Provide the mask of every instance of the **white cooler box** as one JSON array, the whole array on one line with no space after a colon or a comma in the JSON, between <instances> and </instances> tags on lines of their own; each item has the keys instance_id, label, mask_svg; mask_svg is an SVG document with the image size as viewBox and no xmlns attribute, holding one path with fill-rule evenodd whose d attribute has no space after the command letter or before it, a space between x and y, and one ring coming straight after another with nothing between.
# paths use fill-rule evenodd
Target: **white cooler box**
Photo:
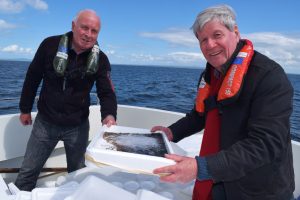
<instances>
[{"instance_id":1,"label":"white cooler box","mask_svg":"<svg viewBox=\"0 0 300 200\"><path fill-rule=\"evenodd\" d=\"M139 173L152 174L154 169L165 166L175 164L174 160L167 159L163 157L164 153L174 153L180 155L186 155L186 152L176 145L175 143L169 142L165 134L159 133L152 134L149 130L137 128L117 126L108 127L104 126L99 131L99 133L95 135L88 147L86 153L86 166L98 166L107 165L115 167L134 173Z\"/></svg>"}]
</instances>

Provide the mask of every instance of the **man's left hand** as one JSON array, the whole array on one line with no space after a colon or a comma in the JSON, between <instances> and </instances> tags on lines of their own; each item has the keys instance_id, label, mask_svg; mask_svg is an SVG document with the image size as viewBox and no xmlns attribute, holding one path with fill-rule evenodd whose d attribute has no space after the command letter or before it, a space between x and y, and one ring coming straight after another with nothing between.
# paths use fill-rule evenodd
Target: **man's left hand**
<instances>
[{"instance_id":1,"label":"man's left hand","mask_svg":"<svg viewBox=\"0 0 300 200\"><path fill-rule=\"evenodd\" d=\"M188 157L176 155L174 154L166 154L165 157L173 160L177 163L174 165L172 165L155 169L153 172L155 174L167 174L162 176L160 178L161 181L170 182L175 182L186 183L195 179L197 175L197 163L195 158Z\"/></svg>"},{"instance_id":2,"label":"man's left hand","mask_svg":"<svg viewBox=\"0 0 300 200\"><path fill-rule=\"evenodd\" d=\"M116 125L116 122L114 116L110 115L108 115L108 117L107 115L103 121L102 120L102 125L107 125L105 126L110 127L112 125Z\"/></svg>"}]
</instances>

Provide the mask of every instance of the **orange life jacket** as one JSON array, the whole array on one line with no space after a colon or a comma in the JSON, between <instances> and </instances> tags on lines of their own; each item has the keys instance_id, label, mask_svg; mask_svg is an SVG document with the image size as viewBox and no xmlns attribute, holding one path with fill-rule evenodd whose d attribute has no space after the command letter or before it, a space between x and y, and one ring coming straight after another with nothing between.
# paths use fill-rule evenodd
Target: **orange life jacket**
<instances>
[{"instance_id":1,"label":"orange life jacket","mask_svg":"<svg viewBox=\"0 0 300 200\"><path fill-rule=\"evenodd\" d=\"M252 57L254 53L252 42L248 40L245 40L245 44L242 48L229 68L225 76L220 89L217 96L217 102L221 102L228 99L235 97L239 92L246 73L247 73L248 67L251 61ZM208 98L210 86L205 80L203 75L200 82L198 89L196 100L196 111L200 113L205 113L205 105L204 101Z\"/></svg>"}]
</instances>

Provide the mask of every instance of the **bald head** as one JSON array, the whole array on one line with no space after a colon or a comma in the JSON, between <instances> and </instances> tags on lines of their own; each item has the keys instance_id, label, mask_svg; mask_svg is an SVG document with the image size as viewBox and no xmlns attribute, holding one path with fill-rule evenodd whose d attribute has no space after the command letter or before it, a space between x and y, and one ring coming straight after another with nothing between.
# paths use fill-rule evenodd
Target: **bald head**
<instances>
[{"instance_id":1,"label":"bald head","mask_svg":"<svg viewBox=\"0 0 300 200\"><path fill-rule=\"evenodd\" d=\"M100 29L101 24L100 23L100 18L94 10L87 9L79 11L72 22L72 26L73 38L72 43L74 50L78 53L80 53L88 49L92 48L95 43L96 43Z\"/></svg>"},{"instance_id":2,"label":"bald head","mask_svg":"<svg viewBox=\"0 0 300 200\"><path fill-rule=\"evenodd\" d=\"M73 21L74 22L76 23L79 18L83 16L87 16L86 15L99 19L98 20L100 24L100 18L97 14L96 11L95 11L91 9L86 9L79 11L74 18Z\"/></svg>"}]
</instances>

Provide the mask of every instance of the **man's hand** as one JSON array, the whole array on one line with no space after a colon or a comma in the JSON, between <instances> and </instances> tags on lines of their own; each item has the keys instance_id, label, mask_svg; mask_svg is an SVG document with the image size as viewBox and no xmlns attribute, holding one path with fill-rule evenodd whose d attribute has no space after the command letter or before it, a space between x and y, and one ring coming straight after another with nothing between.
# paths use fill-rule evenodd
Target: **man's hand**
<instances>
[{"instance_id":1,"label":"man's hand","mask_svg":"<svg viewBox=\"0 0 300 200\"><path fill-rule=\"evenodd\" d=\"M171 141L173 140L173 134L171 130L169 128L161 126L154 126L151 130L151 132L160 131L164 132L170 142Z\"/></svg>"},{"instance_id":2,"label":"man's hand","mask_svg":"<svg viewBox=\"0 0 300 200\"><path fill-rule=\"evenodd\" d=\"M31 113L21 113L19 117L21 124L26 126L27 125L31 125L32 124L32 120Z\"/></svg>"},{"instance_id":3,"label":"man's hand","mask_svg":"<svg viewBox=\"0 0 300 200\"><path fill-rule=\"evenodd\" d=\"M165 175L160 177L161 182L162 181L169 182L175 182L186 183L195 179L196 179L197 173L198 168L196 159L194 158L176 155L174 154L166 154L165 157L173 160L177 163L174 165L172 165L155 169L153 172L155 174L167 174Z\"/></svg>"},{"instance_id":4,"label":"man's hand","mask_svg":"<svg viewBox=\"0 0 300 200\"><path fill-rule=\"evenodd\" d=\"M103 121L102 120L102 125L107 125L107 127L110 127L112 125L116 125L116 122L114 116L110 115L108 115L108 117L107 115Z\"/></svg>"}]
</instances>

